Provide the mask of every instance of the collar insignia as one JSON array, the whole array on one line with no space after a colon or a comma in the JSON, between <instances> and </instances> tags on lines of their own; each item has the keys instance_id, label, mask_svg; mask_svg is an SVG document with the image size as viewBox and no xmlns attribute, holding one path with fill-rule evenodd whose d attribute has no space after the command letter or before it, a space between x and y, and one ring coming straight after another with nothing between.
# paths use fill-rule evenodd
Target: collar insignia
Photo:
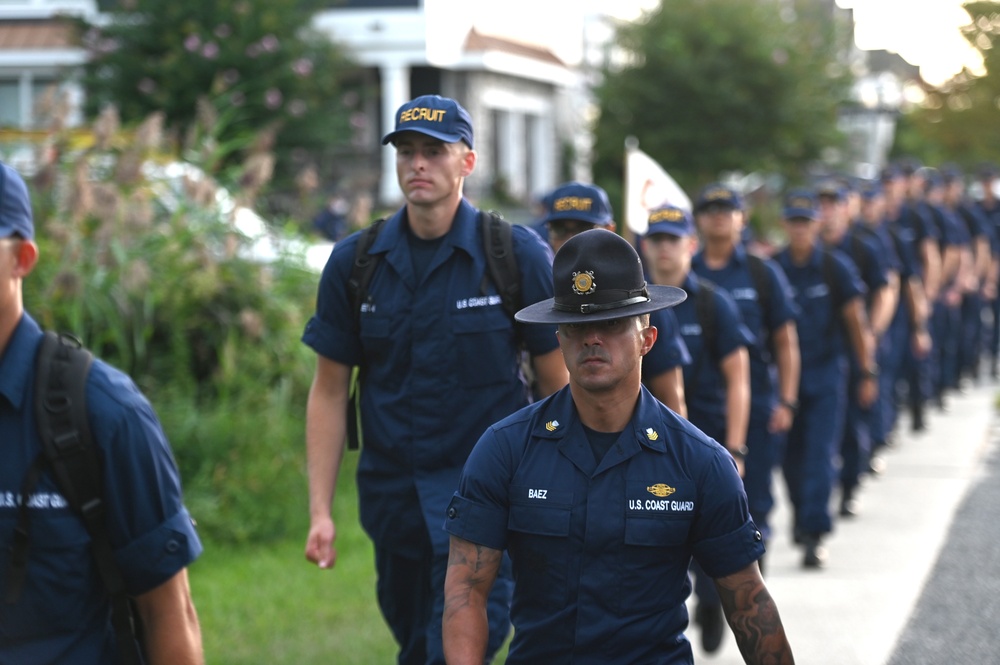
<instances>
[{"instance_id":1,"label":"collar insignia","mask_svg":"<svg viewBox=\"0 0 1000 665\"><path fill-rule=\"evenodd\" d=\"M645 430L645 434L650 441L654 441L658 440L659 436L657 432L651 427Z\"/></svg>"},{"instance_id":2,"label":"collar insignia","mask_svg":"<svg viewBox=\"0 0 1000 665\"><path fill-rule=\"evenodd\" d=\"M556 420L552 420L545 424L545 429L550 432L555 431L561 424Z\"/></svg>"}]
</instances>

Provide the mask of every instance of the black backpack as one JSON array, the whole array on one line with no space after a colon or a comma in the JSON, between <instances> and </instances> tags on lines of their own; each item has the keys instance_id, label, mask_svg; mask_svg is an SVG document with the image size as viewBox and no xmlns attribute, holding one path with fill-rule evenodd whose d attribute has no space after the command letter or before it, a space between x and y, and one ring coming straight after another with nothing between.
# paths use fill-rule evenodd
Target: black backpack
<instances>
[{"instance_id":1,"label":"black backpack","mask_svg":"<svg viewBox=\"0 0 1000 665\"><path fill-rule=\"evenodd\" d=\"M511 318L522 306L520 274L513 249L512 226L496 210L478 214L487 265L487 270L480 285L481 294L486 295L487 280L492 281L502 301L502 306ZM353 262L347 288L356 327L360 327L361 307L369 301L368 287L381 258L381 254L371 254L370 251L387 219L381 218L361 231L355 250ZM359 449L362 438L360 407L360 369L354 366L350 383L347 424L348 450ZM522 361L522 371L529 370Z\"/></svg>"},{"instance_id":2,"label":"black backpack","mask_svg":"<svg viewBox=\"0 0 1000 665\"><path fill-rule=\"evenodd\" d=\"M50 470L61 493L71 509L83 522L91 539L91 550L97 569L111 600L113 625L120 658L125 665L140 665L144 663L140 645L141 633L137 614L128 595L123 578L114 557L106 522L101 464L91 435L86 408L85 385L94 356L70 335L46 332L35 359L35 419L42 450L26 474L21 490L21 503L11 551L6 603L17 603L26 577L29 545L29 521L28 500L45 468Z\"/></svg>"}]
</instances>

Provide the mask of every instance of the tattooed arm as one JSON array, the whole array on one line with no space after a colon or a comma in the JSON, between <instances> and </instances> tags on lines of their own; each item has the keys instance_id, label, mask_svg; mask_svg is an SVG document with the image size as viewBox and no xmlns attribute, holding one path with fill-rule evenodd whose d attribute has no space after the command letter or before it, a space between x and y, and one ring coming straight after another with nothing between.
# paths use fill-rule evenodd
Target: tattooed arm
<instances>
[{"instance_id":1,"label":"tattooed arm","mask_svg":"<svg viewBox=\"0 0 1000 665\"><path fill-rule=\"evenodd\" d=\"M794 661L776 606L765 585L756 562L733 574L714 579L728 621L745 662L749 665L792 665Z\"/></svg>"},{"instance_id":2,"label":"tattooed arm","mask_svg":"<svg viewBox=\"0 0 1000 665\"><path fill-rule=\"evenodd\" d=\"M445 602L443 616L443 643L446 660L449 665L475 664L480 665L484 662L488 635L488 624L486 610L487 598L496 578L501 563L502 551L488 548L451 535L449 557L445 585Z\"/></svg>"}]
</instances>

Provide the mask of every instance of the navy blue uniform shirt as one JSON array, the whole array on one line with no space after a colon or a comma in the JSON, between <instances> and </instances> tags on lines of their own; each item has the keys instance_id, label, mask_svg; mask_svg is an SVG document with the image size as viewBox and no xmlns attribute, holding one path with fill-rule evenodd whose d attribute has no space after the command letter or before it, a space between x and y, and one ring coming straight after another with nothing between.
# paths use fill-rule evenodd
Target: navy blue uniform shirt
<instances>
[{"instance_id":1,"label":"navy blue uniform shirt","mask_svg":"<svg viewBox=\"0 0 1000 665\"><path fill-rule=\"evenodd\" d=\"M825 250L815 246L807 261L800 266L793 263L787 246L774 256L787 276L801 313L797 321L802 373L800 384L802 390L824 390L835 377L836 360L847 354L847 342L841 309L850 299L866 295L866 288L852 262L836 250Z\"/></svg>"},{"instance_id":2,"label":"navy blue uniform shirt","mask_svg":"<svg viewBox=\"0 0 1000 665\"><path fill-rule=\"evenodd\" d=\"M670 370L687 365L692 361L688 348L680 334L680 330L676 316L672 308L667 308L650 313L650 325L657 328L658 333L656 342L651 350L642 359L642 375L643 381L656 377Z\"/></svg>"},{"instance_id":3,"label":"navy blue uniform shirt","mask_svg":"<svg viewBox=\"0 0 1000 665\"><path fill-rule=\"evenodd\" d=\"M720 269L710 268L705 261L704 252L700 252L692 258L692 268L694 272L726 290L737 304L744 323L754 337L754 343L748 348L750 361L752 409L770 411L774 403L777 383L772 356L771 337L777 329L796 318L798 310L786 277L779 266L773 260L764 260L767 276L767 298L769 310L765 312L748 264L749 260L744 246L737 244L728 263Z\"/></svg>"},{"instance_id":4,"label":"navy blue uniform shirt","mask_svg":"<svg viewBox=\"0 0 1000 665\"><path fill-rule=\"evenodd\" d=\"M518 333L531 355L542 355L559 347L553 326L515 326L512 318L504 309L492 280L484 279L487 269L477 210L463 199L452 224L419 282L413 271L405 207L387 220L370 252L383 255L369 285L369 299L361 308L359 333L346 291L359 232L335 245L319 284L316 313L307 324L302 340L320 355L346 365L361 365L361 405L364 439L358 468L362 523L375 542L406 552L413 545L407 535L414 527L413 510L421 514L435 548L447 552L447 538L440 528L440 520L470 450L488 426L529 403L529 392L519 372ZM527 227L513 225L513 247L521 276L522 299L525 306L552 297L551 250Z\"/></svg>"},{"instance_id":5,"label":"navy blue uniform shirt","mask_svg":"<svg viewBox=\"0 0 1000 665\"><path fill-rule=\"evenodd\" d=\"M673 308L680 324L681 335L692 356L692 362L684 367L685 400L687 404L689 420L712 436L721 437L725 434L726 400L726 383L719 365L731 352L754 345L754 337L744 324L734 300L723 288L717 287L711 296L701 285L696 274L690 271L681 286L689 296L686 300ZM714 314L714 333L711 340L707 339L698 315L700 298L711 297Z\"/></svg>"},{"instance_id":6,"label":"navy blue uniform shirt","mask_svg":"<svg viewBox=\"0 0 1000 665\"><path fill-rule=\"evenodd\" d=\"M87 378L86 391L90 429L102 459L109 536L129 594L142 595L170 579L197 558L203 549L183 503L179 478L169 446L150 404L126 375L96 359ZM11 606L0 601L0 663L78 663L90 665L113 665L119 663L110 616L110 603L90 552L90 538L81 520L71 512L50 474L43 474L30 497L28 568L20 601ZM0 600L6 591L11 539L17 521L20 492L27 470L41 452L34 414L34 361L43 333L34 320L25 312L0 360L0 527Z\"/></svg>"},{"instance_id":7,"label":"navy blue uniform shirt","mask_svg":"<svg viewBox=\"0 0 1000 665\"><path fill-rule=\"evenodd\" d=\"M516 581L511 616L515 631L507 662L514 663L693 663L691 649L683 633L687 624L688 568L692 555L709 575L717 578L740 571L765 553L760 534L749 516L745 494L732 458L720 445L660 403L643 387L631 421L599 463L594 457L568 387L492 426L476 444L445 518L445 529L455 536L497 550L509 549Z\"/></svg>"}]
</instances>

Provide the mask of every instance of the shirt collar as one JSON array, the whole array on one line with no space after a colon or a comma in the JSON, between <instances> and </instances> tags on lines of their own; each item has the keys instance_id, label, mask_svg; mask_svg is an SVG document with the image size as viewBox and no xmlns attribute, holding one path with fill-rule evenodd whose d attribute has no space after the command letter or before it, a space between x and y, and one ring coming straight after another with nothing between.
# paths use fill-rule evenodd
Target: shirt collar
<instances>
[{"instance_id":1,"label":"shirt collar","mask_svg":"<svg viewBox=\"0 0 1000 665\"><path fill-rule=\"evenodd\" d=\"M0 360L0 395L4 396L15 409L20 410L24 405L30 376L38 346L43 334L37 323L25 312L15 329Z\"/></svg>"}]
</instances>

